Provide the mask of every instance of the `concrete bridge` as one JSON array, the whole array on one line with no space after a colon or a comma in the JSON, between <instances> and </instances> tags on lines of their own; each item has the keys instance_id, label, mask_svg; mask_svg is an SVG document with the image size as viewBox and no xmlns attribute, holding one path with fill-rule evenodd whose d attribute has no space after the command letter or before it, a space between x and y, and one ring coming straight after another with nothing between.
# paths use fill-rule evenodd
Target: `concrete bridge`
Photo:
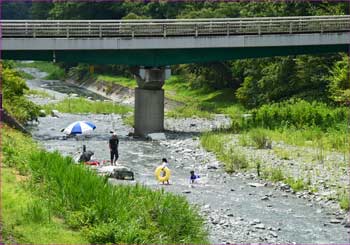
<instances>
[{"instance_id":1,"label":"concrete bridge","mask_svg":"<svg viewBox=\"0 0 350 245\"><path fill-rule=\"evenodd\" d=\"M251 58L303 54L313 54L333 52L347 52L350 44L350 15L339 16L278 17L226 19L188 19L166 20L69 20L34 20L30 21L20 20L15 21L3 20L1 24L2 44L2 59L33 60L42 60L72 63L77 62L96 64L123 64L140 67L135 73L139 87L135 91L135 133L142 135L163 130L164 106L164 93L162 87L169 73L165 66L175 64L211 62L245 58Z\"/></svg>"}]
</instances>

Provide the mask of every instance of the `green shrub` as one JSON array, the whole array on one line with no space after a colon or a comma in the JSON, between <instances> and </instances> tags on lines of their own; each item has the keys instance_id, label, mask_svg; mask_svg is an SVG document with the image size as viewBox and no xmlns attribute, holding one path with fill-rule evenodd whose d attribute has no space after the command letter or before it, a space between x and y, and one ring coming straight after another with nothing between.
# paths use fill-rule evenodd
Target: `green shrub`
<instances>
[{"instance_id":1,"label":"green shrub","mask_svg":"<svg viewBox=\"0 0 350 245\"><path fill-rule=\"evenodd\" d=\"M292 189L296 192L302 190L304 190L307 186L306 182L305 184L303 180L304 179L296 179L296 180L291 177L289 177L284 181L288 184L289 184Z\"/></svg>"},{"instance_id":2,"label":"green shrub","mask_svg":"<svg viewBox=\"0 0 350 245\"><path fill-rule=\"evenodd\" d=\"M275 182L282 181L285 179L284 175L281 169L273 167L274 168L264 168L263 171L263 177L266 179L268 179Z\"/></svg>"},{"instance_id":3,"label":"green shrub","mask_svg":"<svg viewBox=\"0 0 350 245\"><path fill-rule=\"evenodd\" d=\"M265 130L260 128L255 128L257 129L253 129L249 132L249 136L256 146L256 147L260 149L271 148L271 141L267 135L266 131Z\"/></svg>"},{"instance_id":4,"label":"green shrub","mask_svg":"<svg viewBox=\"0 0 350 245\"><path fill-rule=\"evenodd\" d=\"M247 160L244 154L241 153L231 147L223 156L225 164L225 171L229 173L232 173L238 170L240 170L248 168L249 165Z\"/></svg>"},{"instance_id":5,"label":"green shrub","mask_svg":"<svg viewBox=\"0 0 350 245\"><path fill-rule=\"evenodd\" d=\"M264 105L257 109L251 111L253 118L251 126L258 126L272 129L280 127L295 127L299 129L307 127L317 126L325 130L328 128L333 128L336 124L345 123L347 114L345 107L340 107L332 108L321 102L313 102L311 103L300 99L294 100L290 100L278 103Z\"/></svg>"},{"instance_id":6,"label":"green shrub","mask_svg":"<svg viewBox=\"0 0 350 245\"><path fill-rule=\"evenodd\" d=\"M349 209L350 211L350 198L349 191L345 189L344 189L338 193L338 198L339 206L343 209L348 211Z\"/></svg>"}]
</instances>

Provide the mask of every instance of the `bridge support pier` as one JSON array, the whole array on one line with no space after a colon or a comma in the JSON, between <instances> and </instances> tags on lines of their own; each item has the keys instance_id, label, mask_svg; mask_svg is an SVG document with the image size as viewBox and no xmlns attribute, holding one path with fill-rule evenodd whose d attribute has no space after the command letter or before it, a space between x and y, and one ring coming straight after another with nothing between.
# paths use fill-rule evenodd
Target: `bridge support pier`
<instances>
[{"instance_id":1,"label":"bridge support pier","mask_svg":"<svg viewBox=\"0 0 350 245\"><path fill-rule=\"evenodd\" d=\"M140 67L135 74L138 86L135 90L135 105L134 118L135 134L141 136L145 136L149 133L160 132L164 130L164 91L162 88L165 80L170 73L170 69L164 67L158 68L148 68Z\"/></svg>"}]
</instances>

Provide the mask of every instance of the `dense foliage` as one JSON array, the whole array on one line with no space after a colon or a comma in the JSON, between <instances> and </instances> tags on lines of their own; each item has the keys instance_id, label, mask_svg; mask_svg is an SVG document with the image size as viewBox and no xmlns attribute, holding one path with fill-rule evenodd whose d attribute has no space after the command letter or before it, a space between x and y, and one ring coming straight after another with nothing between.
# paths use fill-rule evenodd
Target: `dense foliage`
<instances>
[{"instance_id":1,"label":"dense foliage","mask_svg":"<svg viewBox=\"0 0 350 245\"><path fill-rule=\"evenodd\" d=\"M339 124L345 124L347 117L347 108L331 108L325 104L320 102L312 102L312 103L302 100L289 100L286 101L269 105L264 105L257 109L252 110L252 121L253 125L272 129L280 127L294 127L299 129L316 126L324 129L331 128L335 128Z\"/></svg>"},{"instance_id":2,"label":"dense foliage","mask_svg":"<svg viewBox=\"0 0 350 245\"><path fill-rule=\"evenodd\" d=\"M36 119L39 113L39 107L24 97L25 92L28 88L25 82L16 71L11 68L11 64L5 62L3 65L2 75L1 73L2 79L3 103L3 107L13 116L18 120L23 123L27 121Z\"/></svg>"}]
</instances>

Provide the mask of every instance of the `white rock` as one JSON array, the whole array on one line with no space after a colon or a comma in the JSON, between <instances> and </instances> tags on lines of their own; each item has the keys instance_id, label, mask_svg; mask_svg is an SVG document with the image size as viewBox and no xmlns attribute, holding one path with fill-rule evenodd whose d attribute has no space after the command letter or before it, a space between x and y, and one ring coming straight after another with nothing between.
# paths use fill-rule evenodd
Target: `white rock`
<instances>
[{"instance_id":1,"label":"white rock","mask_svg":"<svg viewBox=\"0 0 350 245\"><path fill-rule=\"evenodd\" d=\"M266 185L259 183L258 183L248 183L249 186L254 187L262 187Z\"/></svg>"}]
</instances>

